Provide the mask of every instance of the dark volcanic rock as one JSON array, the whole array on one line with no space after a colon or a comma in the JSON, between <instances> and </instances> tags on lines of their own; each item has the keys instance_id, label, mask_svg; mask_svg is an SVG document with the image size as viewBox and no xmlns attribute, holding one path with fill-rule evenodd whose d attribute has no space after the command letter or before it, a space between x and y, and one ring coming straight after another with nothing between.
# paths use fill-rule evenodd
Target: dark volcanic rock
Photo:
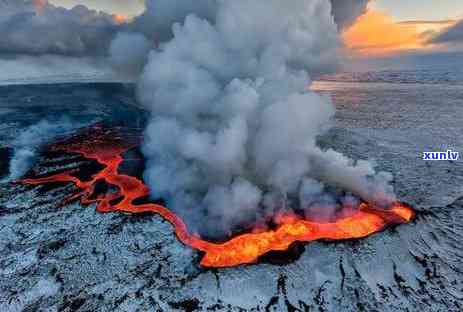
<instances>
[{"instance_id":1,"label":"dark volcanic rock","mask_svg":"<svg viewBox=\"0 0 463 312\"><path fill-rule=\"evenodd\" d=\"M0 147L0 179L4 178L5 177L9 174L9 167L10 159L12 156L13 150L7 147Z\"/></svg>"}]
</instances>

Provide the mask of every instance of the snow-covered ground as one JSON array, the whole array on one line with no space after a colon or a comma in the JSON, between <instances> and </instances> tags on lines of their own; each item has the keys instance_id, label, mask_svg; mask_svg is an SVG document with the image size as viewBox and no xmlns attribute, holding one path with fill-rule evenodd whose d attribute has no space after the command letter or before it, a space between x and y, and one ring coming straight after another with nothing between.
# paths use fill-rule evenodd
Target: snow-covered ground
<instances>
[{"instance_id":1,"label":"snow-covered ground","mask_svg":"<svg viewBox=\"0 0 463 312\"><path fill-rule=\"evenodd\" d=\"M423 150L451 147L463 153L463 88L456 86L413 84L323 83L314 86L318 91L332 93L338 110L334 130L321 141L327 146L331 146L355 158L374 158L380 167L393 173L399 198L415 206L418 211L417 220L361 240L331 243L317 242L306 245L300 258L291 263L280 265L264 263L219 270L206 270L198 266L198 254L177 241L169 224L157 216L136 216L117 214L97 214L93 207L81 207L78 203L59 208L58 203L73 189L70 185L50 190L6 184L0 184L0 311L322 311L463 311L463 253L460 246L463 236L463 161L427 163L421 160ZM118 88L119 96L109 96L114 90L95 85L9 88L0 90L0 109L10 109L2 123L1 138L5 149L17 130L35 119L51 114L66 114L75 119L96 118L107 119L116 114L126 115L119 107L128 96Z\"/></svg>"}]
</instances>

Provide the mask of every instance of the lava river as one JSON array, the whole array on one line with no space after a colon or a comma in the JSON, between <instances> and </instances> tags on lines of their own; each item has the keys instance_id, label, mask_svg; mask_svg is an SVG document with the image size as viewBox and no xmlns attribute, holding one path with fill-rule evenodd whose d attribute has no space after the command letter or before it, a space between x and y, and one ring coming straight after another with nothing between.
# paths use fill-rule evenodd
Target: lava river
<instances>
[{"instance_id":1,"label":"lava river","mask_svg":"<svg viewBox=\"0 0 463 312\"><path fill-rule=\"evenodd\" d=\"M254 262L261 256L271 251L285 251L295 242L306 242L323 239L334 240L356 239L365 237L382 230L388 226L410 222L414 216L414 210L405 204L397 203L387 210L377 208L364 203L360 205L356 210L347 214L339 214L335 221L327 222L316 222L312 220L307 220L296 214L282 214L277 219L277 226L271 230L257 229L249 233L239 235L223 243L215 243L203 240L198 236L190 233L182 219L165 207L152 203L136 204L136 199L149 197L150 190L139 178L119 173L119 169L124 160L123 154L136 145L101 127L96 127L85 134L63 141L51 146L51 150L79 154L89 160L93 160L99 163L104 168L87 179L78 178L78 169L71 170L49 176L25 179L21 183L31 185L40 185L49 183L64 182L74 183L78 191L65 201L79 200L83 205L96 204L98 212L104 213L113 212L134 213L153 213L158 214L171 223L179 240L184 244L205 253L200 265L207 267L230 267ZM95 186L102 181L116 188L116 192L108 192L104 194L97 194Z\"/></svg>"}]
</instances>

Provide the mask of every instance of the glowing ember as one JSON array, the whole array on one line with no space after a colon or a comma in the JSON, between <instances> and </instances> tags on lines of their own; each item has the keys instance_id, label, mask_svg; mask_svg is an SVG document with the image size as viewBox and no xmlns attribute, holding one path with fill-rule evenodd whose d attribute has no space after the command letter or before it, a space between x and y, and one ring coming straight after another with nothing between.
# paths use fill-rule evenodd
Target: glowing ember
<instances>
[{"instance_id":1,"label":"glowing ember","mask_svg":"<svg viewBox=\"0 0 463 312\"><path fill-rule=\"evenodd\" d=\"M253 263L261 256L271 251L280 251L287 250L291 244L297 241L306 242L323 239L332 240L341 240L362 238L382 230L389 225L408 223L414 216L413 210L408 206L398 203L388 210L378 209L362 203L357 210L348 214L341 214L336 220L329 223L323 223L306 220L295 214L285 214L277 217L277 230L256 230L249 234L240 235L222 244L212 243L190 234L184 222L172 212L165 207L151 203L145 204L134 204L135 200L149 195L149 188L138 178L122 174L117 171L124 160L122 155L137 144L126 143L112 132L106 132L102 127L97 127L92 130L92 140L83 142L81 138L75 142L71 140L54 146L52 150L77 153L104 166L102 170L91 177L88 182L75 176L78 170L73 170L46 177L21 180L22 184L37 185L60 182L72 182L81 190L67 201L79 199L84 205L96 203L98 212L157 213L172 224L179 240L188 246L205 253L200 265L211 267L229 267L247 263ZM117 187L117 191L95 196L95 187L98 181L104 181L108 184ZM110 203L120 199L116 205Z\"/></svg>"}]
</instances>

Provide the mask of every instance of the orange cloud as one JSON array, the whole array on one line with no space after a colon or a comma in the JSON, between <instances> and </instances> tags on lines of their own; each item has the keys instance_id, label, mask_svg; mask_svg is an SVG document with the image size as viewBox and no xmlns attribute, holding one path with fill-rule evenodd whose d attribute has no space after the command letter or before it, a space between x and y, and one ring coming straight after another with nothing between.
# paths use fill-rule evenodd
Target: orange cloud
<instances>
[{"instance_id":1,"label":"orange cloud","mask_svg":"<svg viewBox=\"0 0 463 312\"><path fill-rule=\"evenodd\" d=\"M422 49L428 47L426 43L431 36L435 34L438 30L448 26L451 21L419 21L397 22L391 17L384 13L376 10L370 9L367 13L360 17L355 24L343 33L343 38L347 47L356 54L363 56L395 54L401 51Z\"/></svg>"},{"instance_id":2,"label":"orange cloud","mask_svg":"<svg viewBox=\"0 0 463 312\"><path fill-rule=\"evenodd\" d=\"M112 17L115 23L119 24L123 24L123 23L127 22L127 17L123 16L125 15L117 14L113 14Z\"/></svg>"}]
</instances>

